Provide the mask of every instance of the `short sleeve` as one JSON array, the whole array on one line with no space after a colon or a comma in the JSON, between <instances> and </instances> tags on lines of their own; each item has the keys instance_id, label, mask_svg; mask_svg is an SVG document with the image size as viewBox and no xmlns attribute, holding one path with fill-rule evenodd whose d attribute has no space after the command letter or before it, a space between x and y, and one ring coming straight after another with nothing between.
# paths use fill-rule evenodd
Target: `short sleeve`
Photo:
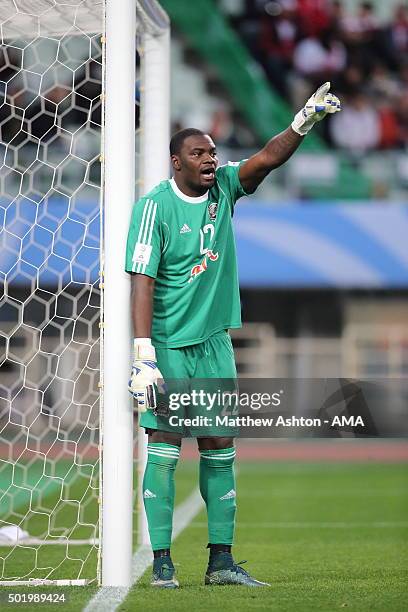
<instances>
[{"instance_id":1,"label":"short sleeve","mask_svg":"<svg viewBox=\"0 0 408 612\"><path fill-rule=\"evenodd\" d=\"M226 164L219 167L216 172L217 180L221 190L227 193L231 202L232 210L237 200L244 195L248 195L242 187L239 177L239 172L240 166L247 160L243 160L238 162L229 162Z\"/></svg>"},{"instance_id":2,"label":"short sleeve","mask_svg":"<svg viewBox=\"0 0 408 612\"><path fill-rule=\"evenodd\" d=\"M156 278L162 250L162 240L160 223L159 218L159 208L158 203L149 198L142 198L134 205L132 213L128 234L126 250L126 260L125 269L127 272L140 273Z\"/></svg>"}]
</instances>

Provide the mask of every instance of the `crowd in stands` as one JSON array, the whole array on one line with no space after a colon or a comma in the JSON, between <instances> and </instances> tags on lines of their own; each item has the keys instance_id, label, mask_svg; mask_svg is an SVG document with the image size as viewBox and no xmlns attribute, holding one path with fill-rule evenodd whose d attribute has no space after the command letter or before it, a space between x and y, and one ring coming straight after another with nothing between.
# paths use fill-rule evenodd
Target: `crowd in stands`
<instances>
[{"instance_id":1,"label":"crowd in stands","mask_svg":"<svg viewBox=\"0 0 408 612\"><path fill-rule=\"evenodd\" d=\"M392 19L388 23L380 22L374 6L370 1L362 1L355 12L349 13L340 0L241 0L238 10L226 11L232 24L255 57L263 67L271 83L291 104L294 110L300 108L311 93L324 81L331 80L333 91L342 99L343 111L332 118L331 122L325 122L325 137L335 146L357 155L375 149L399 149L408 147L408 6L406 2L396 6Z\"/></svg>"}]
</instances>

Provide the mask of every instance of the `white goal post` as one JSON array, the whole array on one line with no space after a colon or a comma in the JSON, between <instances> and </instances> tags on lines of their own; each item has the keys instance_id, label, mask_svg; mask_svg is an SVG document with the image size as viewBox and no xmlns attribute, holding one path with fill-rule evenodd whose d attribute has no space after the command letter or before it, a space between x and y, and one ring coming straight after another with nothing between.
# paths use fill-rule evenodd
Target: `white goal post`
<instances>
[{"instance_id":1,"label":"white goal post","mask_svg":"<svg viewBox=\"0 0 408 612\"><path fill-rule=\"evenodd\" d=\"M129 219L134 200L168 176L169 108L169 20L157 0L0 0L0 469L0 586L33 584L130 586L134 503L134 444L137 437L139 484L146 459L145 437L135 426L136 419L127 389L131 359L130 280L124 269L124 254ZM138 544L148 544L146 520L139 496Z\"/></svg>"},{"instance_id":2,"label":"white goal post","mask_svg":"<svg viewBox=\"0 0 408 612\"><path fill-rule=\"evenodd\" d=\"M106 13L106 81L104 162L105 178L104 288L103 293L104 328L103 391L104 400L103 419L103 462L102 585L131 585L132 524L132 430L133 412L127 389L129 373L130 334L129 321L129 280L123 269L123 250L117 247L125 244L131 205L134 200L135 145L134 116L134 101L135 13L133 0L123 0L120 10L115 0L107 0ZM169 134L169 23L166 15L154 0L138 0L136 14L145 27L139 28L139 53L142 65L140 124L140 196L168 176L169 166L168 148ZM141 481L146 458L145 434L141 430L138 437L138 490L139 543L145 545L149 542L141 492Z\"/></svg>"}]
</instances>

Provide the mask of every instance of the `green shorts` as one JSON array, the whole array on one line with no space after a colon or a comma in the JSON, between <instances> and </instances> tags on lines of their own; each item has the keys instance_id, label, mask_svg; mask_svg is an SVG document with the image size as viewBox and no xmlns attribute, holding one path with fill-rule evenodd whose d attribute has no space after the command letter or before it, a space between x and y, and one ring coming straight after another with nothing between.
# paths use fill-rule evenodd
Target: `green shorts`
<instances>
[{"instance_id":1,"label":"green shorts","mask_svg":"<svg viewBox=\"0 0 408 612\"><path fill-rule=\"evenodd\" d=\"M238 433L238 428L219 422L219 416L226 414L225 405L214 399L220 397L219 392L233 393L236 389L236 369L233 350L230 336L226 330L222 330L201 343L181 348L156 348L157 363L168 388L166 401L172 407L169 417L156 416L152 410L148 410L140 416L140 426L149 429L178 433L184 436L199 437L235 437ZM179 405L175 398L182 393L190 393L194 391L203 390L206 394L211 392L213 399L210 404L204 400L198 404Z\"/></svg>"}]
</instances>

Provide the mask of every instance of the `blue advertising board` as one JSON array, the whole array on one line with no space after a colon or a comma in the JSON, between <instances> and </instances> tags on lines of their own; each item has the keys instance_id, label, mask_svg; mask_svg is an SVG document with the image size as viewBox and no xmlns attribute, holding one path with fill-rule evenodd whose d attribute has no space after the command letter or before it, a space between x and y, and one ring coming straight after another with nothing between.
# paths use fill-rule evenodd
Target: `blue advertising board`
<instances>
[{"instance_id":1,"label":"blue advertising board","mask_svg":"<svg viewBox=\"0 0 408 612\"><path fill-rule=\"evenodd\" d=\"M239 263L240 282L242 287L301 288L408 288L408 208L403 205L369 202L360 204L308 203L287 203L280 205L268 205L253 198L245 198L236 205L234 223ZM11 284L31 284L40 288L64 286L68 283L80 284L97 282L99 272L100 216L98 202L76 200L55 194L44 202L36 203L23 197L7 205L0 205L1 248L0 253L0 280L6 280Z\"/></svg>"}]
</instances>

